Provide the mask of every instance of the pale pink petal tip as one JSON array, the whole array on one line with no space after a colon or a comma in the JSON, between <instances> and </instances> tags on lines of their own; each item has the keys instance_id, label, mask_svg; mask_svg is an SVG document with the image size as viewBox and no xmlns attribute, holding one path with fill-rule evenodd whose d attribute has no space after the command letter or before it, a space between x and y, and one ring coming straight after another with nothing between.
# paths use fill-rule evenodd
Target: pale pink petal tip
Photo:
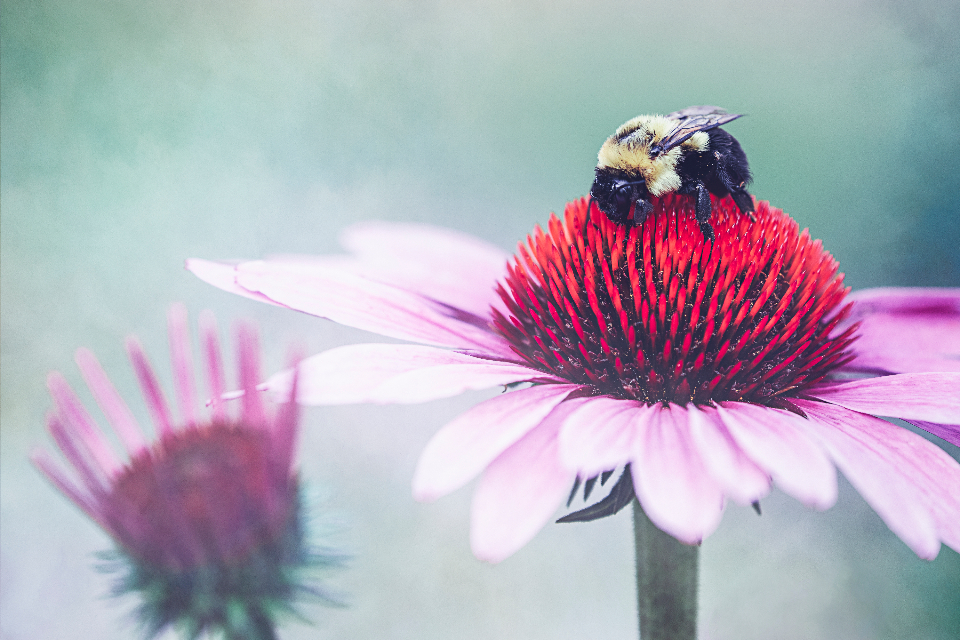
<instances>
[{"instance_id":1,"label":"pale pink petal tip","mask_svg":"<svg viewBox=\"0 0 960 640\"><path fill-rule=\"evenodd\" d=\"M539 425L497 457L485 470L474 494L471 512L471 548L478 559L494 563L504 560L529 542L552 517L565 498L576 475L564 467L559 460L557 436L560 424L559 406Z\"/></svg>"},{"instance_id":2,"label":"pale pink petal tip","mask_svg":"<svg viewBox=\"0 0 960 640\"><path fill-rule=\"evenodd\" d=\"M667 408L658 407L653 411L643 414L642 421L633 445L633 463L631 469L637 496L646 514L659 528L686 544L696 544L716 529L721 519L724 506L724 497L719 485L709 474L701 456L694 445L690 432L688 412L682 407L671 405Z\"/></svg>"}]
</instances>

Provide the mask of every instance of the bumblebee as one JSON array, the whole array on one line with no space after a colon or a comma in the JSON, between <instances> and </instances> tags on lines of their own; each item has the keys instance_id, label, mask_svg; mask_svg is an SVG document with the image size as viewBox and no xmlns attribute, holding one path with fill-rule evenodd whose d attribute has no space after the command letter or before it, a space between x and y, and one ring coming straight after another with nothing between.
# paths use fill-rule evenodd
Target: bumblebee
<instances>
[{"instance_id":1,"label":"bumblebee","mask_svg":"<svg viewBox=\"0 0 960 640\"><path fill-rule=\"evenodd\" d=\"M653 208L649 197L659 197L671 191L696 197L696 219L705 237L713 240L714 234L709 221L712 213L709 192L721 198L730 194L741 212L753 218L754 204L745 187L752 179L746 156L737 140L719 127L741 117L714 106L695 106L665 115L640 115L624 123L601 147L590 196L611 220L628 226L642 224Z\"/></svg>"}]
</instances>

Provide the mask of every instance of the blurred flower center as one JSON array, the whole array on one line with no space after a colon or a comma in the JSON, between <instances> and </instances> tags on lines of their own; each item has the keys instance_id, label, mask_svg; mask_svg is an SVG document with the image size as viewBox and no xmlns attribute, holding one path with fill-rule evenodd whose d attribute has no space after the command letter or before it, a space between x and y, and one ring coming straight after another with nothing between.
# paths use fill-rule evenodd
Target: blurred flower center
<instances>
[{"instance_id":1,"label":"blurred flower center","mask_svg":"<svg viewBox=\"0 0 960 640\"><path fill-rule=\"evenodd\" d=\"M137 456L115 482L110 499L104 502L109 508L107 516L118 531L124 531L123 542L135 556L152 564L181 570L209 564L228 564L240 561L278 541L291 516L290 509L295 503L296 483L287 479L286 470L273 463L271 441L264 430L221 423L186 428L164 435L156 445Z\"/></svg>"},{"instance_id":2,"label":"blurred flower center","mask_svg":"<svg viewBox=\"0 0 960 640\"><path fill-rule=\"evenodd\" d=\"M772 405L812 384L851 359L847 349L854 338L855 326L836 336L833 330L850 308L842 304L846 293L836 261L787 215L763 202L758 203L755 222L740 214L731 199L713 200L714 243L705 240L696 222L692 198L673 194L655 201L655 212L638 228L611 223L594 205L588 217L586 198L569 204L562 221L552 215L546 233L538 226L525 245L521 244L500 294L511 315L495 314L495 324L522 360L537 369L577 383L592 385L598 393L652 403L742 401Z\"/></svg>"}]
</instances>

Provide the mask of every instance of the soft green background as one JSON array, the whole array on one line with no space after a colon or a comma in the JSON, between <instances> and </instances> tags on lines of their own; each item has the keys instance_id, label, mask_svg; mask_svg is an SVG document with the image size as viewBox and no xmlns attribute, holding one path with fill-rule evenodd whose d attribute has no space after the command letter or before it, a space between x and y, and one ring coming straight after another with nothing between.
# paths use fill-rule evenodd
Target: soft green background
<instances>
[{"instance_id":1,"label":"soft green background","mask_svg":"<svg viewBox=\"0 0 960 640\"><path fill-rule=\"evenodd\" d=\"M166 362L164 313L171 301L185 300L193 314L212 307L225 325L241 315L261 321L269 368L277 369L291 340L313 351L371 336L225 294L199 282L181 268L185 257L253 258L276 252L334 252L337 232L355 220L420 220L462 229L509 249L547 214L588 189L599 143L621 122L641 112L664 112L694 104L718 104L748 116L727 127L744 144L756 176L753 192L790 212L838 257L851 285L960 285L960 3L932 0L766 2L422 2L412 1L171 2L2 0L2 490L0 635L5 639L133 637L129 601L108 600L109 578L95 571L93 552L108 547L108 539L41 480L25 460L32 446L51 447L43 429L46 372L58 368L80 386L71 356L76 346L91 346L131 399L136 386L122 355L121 338L136 331L162 369ZM319 408L306 412L302 462L309 481L327 492L328 519L344 529L334 540L357 554L351 568L334 580L354 601L348 610L305 609L318 625L284 627L283 638L631 638L635 633L629 514L588 525L549 526L515 556L494 568L475 561L468 549L469 488L428 506L413 502L408 485L420 449L438 427L493 391L415 406ZM946 547L933 563L916 559L844 481L836 508L817 514L778 493L765 500L763 517L734 506L702 548L702 637L714 639L889 638L955 639L960 628L960 555Z\"/></svg>"}]
</instances>

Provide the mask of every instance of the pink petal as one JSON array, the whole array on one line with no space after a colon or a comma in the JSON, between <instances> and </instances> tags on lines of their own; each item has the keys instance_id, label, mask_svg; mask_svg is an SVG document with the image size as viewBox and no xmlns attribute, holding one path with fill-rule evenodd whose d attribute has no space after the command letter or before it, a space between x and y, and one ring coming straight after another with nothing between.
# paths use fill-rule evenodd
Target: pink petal
<instances>
[{"instance_id":1,"label":"pink petal","mask_svg":"<svg viewBox=\"0 0 960 640\"><path fill-rule=\"evenodd\" d=\"M243 420L249 425L266 425L265 410L262 398L257 388L260 376L260 353L258 333L252 325L240 322L235 326L235 338L238 355L240 386L244 392L242 396L242 410Z\"/></svg>"},{"instance_id":2,"label":"pink petal","mask_svg":"<svg viewBox=\"0 0 960 640\"><path fill-rule=\"evenodd\" d=\"M714 531L720 522L724 505L723 495L718 485L709 474L702 458L693 442L690 430L688 412L675 404L665 408L655 404L652 411L642 413L634 444L634 452L631 468L636 494L646 514L659 528L687 544L695 544Z\"/></svg>"},{"instance_id":3,"label":"pink petal","mask_svg":"<svg viewBox=\"0 0 960 640\"><path fill-rule=\"evenodd\" d=\"M790 412L737 402L724 402L717 410L717 414L740 448L762 469L771 475L779 487L805 504L818 509L827 509L835 503L837 496L836 471L817 439L812 434L807 420Z\"/></svg>"},{"instance_id":4,"label":"pink petal","mask_svg":"<svg viewBox=\"0 0 960 640\"><path fill-rule=\"evenodd\" d=\"M464 320L457 318L457 309L450 309L412 292L357 276L314 260L287 259L249 262L237 266L237 283L248 290L261 293L282 305L346 325L395 338L435 345L477 349L486 353L512 356L507 341L493 332L485 319L468 318Z\"/></svg>"},{"instance_id":5,"label":"pink petal","mask_svg":"<svg viewBox=\"0 0 960 640\"><path fill-rule=\"evenodd\" d=\"M420 457L413 481L414 498L421 501L432 501L461 487L474 477L503 452L537 425L568 395L579 387L575 385L544 384L499 395L478 405L445 426L430 440Z\"/></svg>"},{"instance_id":6,"label":"pink petal","mask_svg":"<svg viewBox=\"0 0 960 640\"><path fill-rule=\"evenodd\" d=\"M694 404L687 405L691 436L709 472L718 483L726 495L743 505L750 504L768 494L770 489L770 477L753 462L736 443L713 408L698 409Z\"/></svg>"},{"instance_id":7,"label":"pink petal","mask_svg":"<svg viewBox=\"0 0 960 640\"><path fill-rule=\"evenodd\" d=\"M109 530L98 509L96 499L89 495L86 490L77 486L43 450L36 450L31 456L31 460L38 469L66 496L92 519L108 530Z\"/></svg>"},{"instance_id":8,"label":"pink petal","mask_svg":"<svg viewBox=\"0 0 960 640\"><path fill-rule=\"evenodd\" d=\"M484 471L473 497L471 521L471 546L478 559L490 562L500 562L529 542L552 517L567 495L576 475L560 464L558 447L558 430L571 402L562 402L541 423L498 456Z\"/></svg>"},{"instance_id":9,"label":"pink petal","mask_svg":"<svg viewBox=\"0 0 960 640\"><path fill-rule=\"evenodd\" d=\"M105 492L110 483L110 474L96 460L77 432L68 428L55 413L51 412L47 417L48 430L62 453L77 473L88 493L99 495Z\"/></svg>"},{"instance_id":10,"label":"pink petal","mask_svg":"<svg viewBox=\"0 0 960 640\"><path fill-rule=\"evenodd\" d=\"M193 369L188 319L186 306L181 303L172 306L168 313L168 330L175 391L181 415L185 424L196 424Z\"/></svg>"},{"instance_id":11,"label":"pink petal","mask_svg":"<svg viewBox=\"0 0 960 640\"><path fill-rule=\"evenodd\" d=\"M225 377L223 366L222 353L219 342L217 324L212 312L206 310L200 313L199 322L200 337L204 358L204 362L207 375L213 419L217 421L226 420L226 411L223 400L225 388Z\"/></svg>"},{"instance_id":12,"label":"pink petal","mask_svg":"<svg viewBox=\"0 0 960 640\"><path fill-rule=\"evenodd\" d=\"M91 391L97 403L120 438L130 456L134 456L146 447L146 441L132 413L104 371L94 355L90 350L82 348L76 352L75 360L88 387Z\"/></svg>"},{"instance_id":13,"label":"pink petal","mask_svg":"<svg viewBox=\"0 0 960 640\"><path fill-rule=\"evenodd\" d=\"M59 372L52 372L47 379L48 389L56 405L64 435L74 442L80 452L98 471L110 476L122 466L120 462L101 430Z\"/></svg>"},{"instance_id":14,"label":"pink petal","mask_svg":"<svg viewBox=\"0 0 960 640\"><path fill-rule=\"evenodd\" d=\"M855 369L880 371L890 373L945 371L960 372L960 288L948 289L922 288L879 288L855 292L849 297L855 303L850 315L841 328L860 321L859 338L851 347L857 358L849 366Z\"/></svg>"},{"instance_id":15,"label":"pink petal","mask_svg":"<svg viewBox=\"0 0 960 640\"><path fill-rule=\"evenodd\" d=\"M167 403L158 380L137 338L129 338L126 342L127 351L152 418L159 433L165 435L173 432L173 420Z\"/></svg>"},{"instance_id":16,"label":"pink petal","mask_svg":"<svg viewBox=\"0 0 960 640\"><path fill-rule=\"evenodd\" d=\"M806 394L863 413L947 424L960 424L960 373L911 373L848 381L812 389Z\"/></svg>"},{"instance_id":17,"label":"pink petal","mask_svg":"<svg viewBox=\"0 0 960 640\"><path fill-rule=\"evenodd\" d=\"M456 395L463 392L528 380L546 378L543 374L522 365L478 358L460 353L428 346L397 344L361 344L336 348L303 360L300 366L300 383L297 401L302 404L315 405L365 402L384 403L416 403ZM274 375L265 383L268 389L285 397L289 392L292 371L288 370Z\"/></svg>"},{"instance_id":18,"label":"pink petal","mask_svg":"<svg viewBox=\"0 0 960 640\"><path fill-rule=\"evenodd\" d=\"M940 539L956 549L960 543L960 465L942 450L913 433L876 418L815 401L797 400L796 404L810 416L812 424L839 467L851 482L893 531L922 558L931 559L937 555Z\"/></svg>"},{"instance_id":19,"label":"pink petal","mask_svg":"<svg viewBox=\"0 0 960 640\"><path fill-rule=\"evenodd\" d=\"M505 275L509 254L494 246L471 236L448 229L419 224L378 222L368 222L351 226L340 236L341 244L357 257L357 272L381 282L386 282L483 317L489 316L490 306L501 303L495 289L498 280Z\"/></svg>"},{"instance_id":20,"label":"pink petal","mask_svg":"<svg viewBox=\"0 0 960 640\"><path fill-rule=\"evenodd\" d=\"M583 478L590 478L604 471L611 470L630 460L636 423L642 414L654 410L637 401L621 400L600 396L566 402L574 408L565 419L560 434L560 456L567 468L574 470Z\"/></svg>"}]
</instances>

